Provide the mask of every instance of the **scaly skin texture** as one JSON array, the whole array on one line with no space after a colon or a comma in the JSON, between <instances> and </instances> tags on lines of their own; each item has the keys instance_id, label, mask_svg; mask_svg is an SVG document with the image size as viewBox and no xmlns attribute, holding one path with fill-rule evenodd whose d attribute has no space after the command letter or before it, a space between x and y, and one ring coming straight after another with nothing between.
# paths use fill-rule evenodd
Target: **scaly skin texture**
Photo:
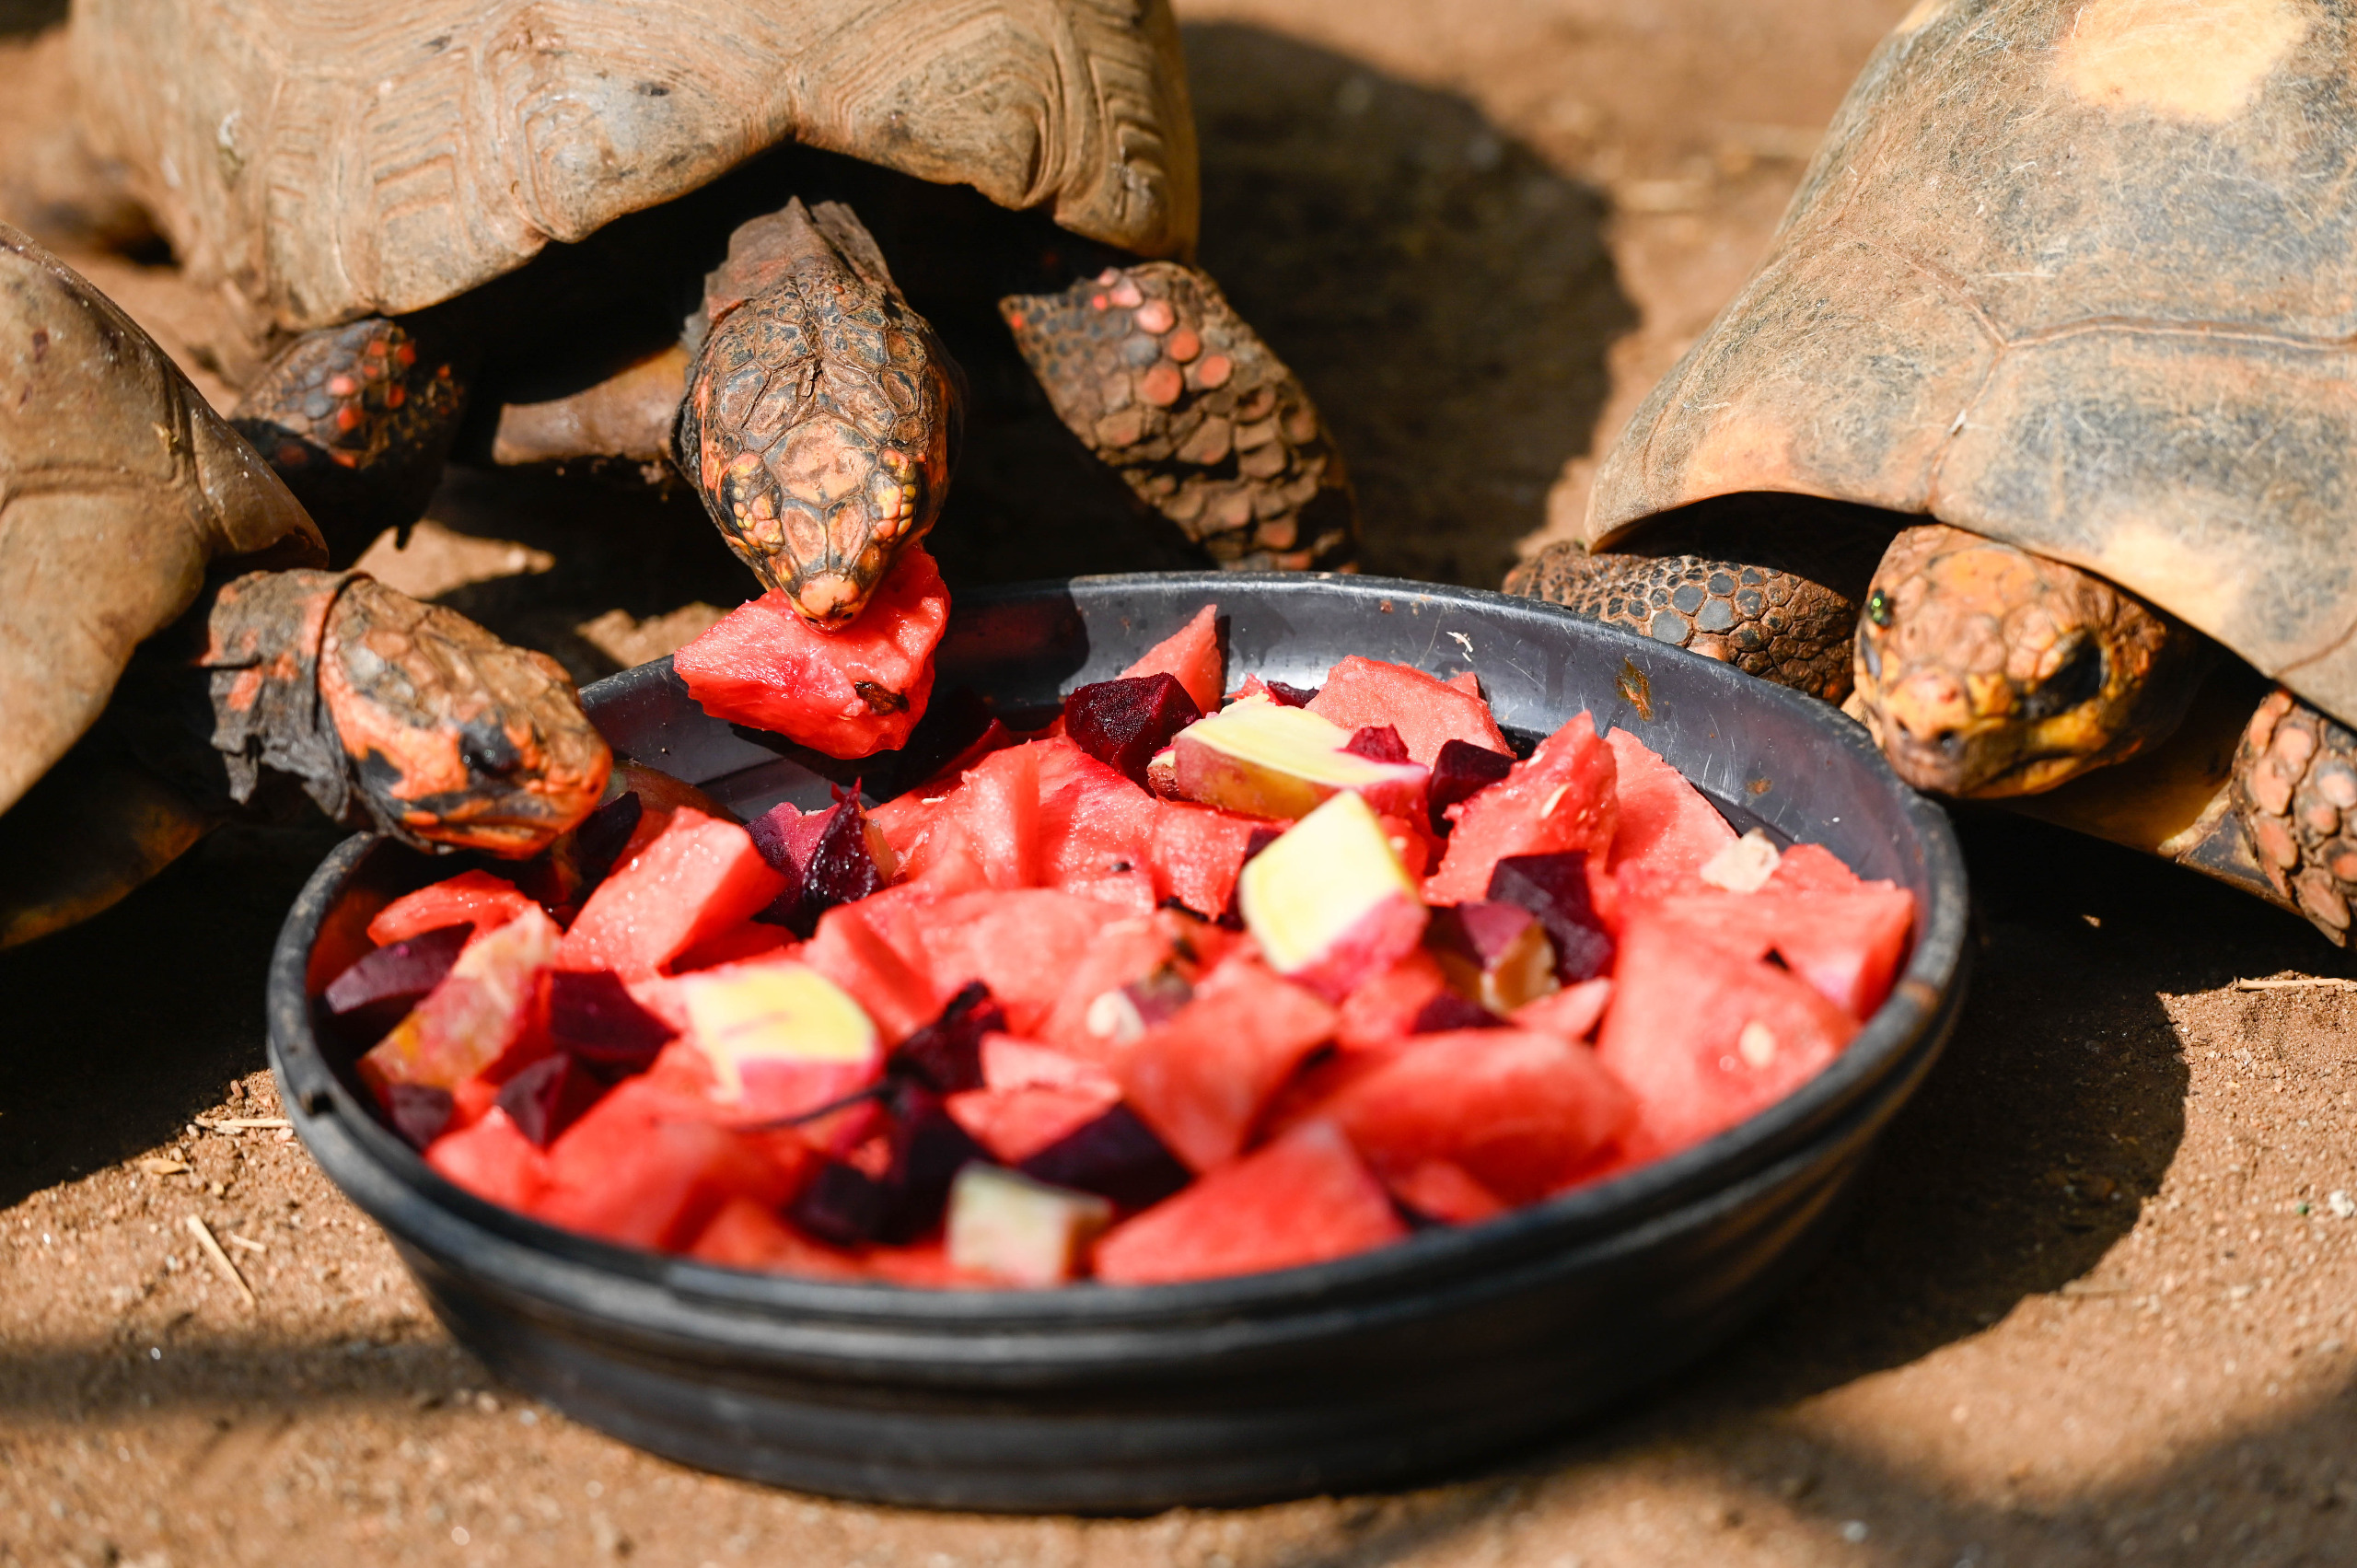
<instances>
[{"instance_id":1,"label":"scaly skin texture","mask_svg":"<svg viewBox=\"0 0 2357 1568\"><path fill-rule=\"evenodd\" d=\"M823 203L814 215L796 199L783 213L741 226L732 237L728 261L706 281L705 319L712 324L691 367L675 445L680 461L726 540L767 587L784 592L805 620L822 630L847 626L865 605L901 549L931 529L946 494L961 417L958 373L929 326L900 296L873 241L846 207Z\"/></svg>"},{"instance_id":2,"label":"scaly skin texture","mask_svg":"<svg viewBox=\"0 0 2357 1568\"><path fill-rule=\"evenodd\" d=\"M1900 775L1918 787L1960 796L1994 797L2044 791L2096 767L2123 760L2174 730L2216 652L2209 639L2091 573L1945 525L1906 528L1893 540L1874 577L1857 629L1853 704Z\"/></svg>"},{"instance_id":3,"label":"scaly skin texture","mask_svg":"<svg viewBox=\"0 0 2357 1568\"><path fill-rule=\"evenodd\" d=\"M1152 261L1107 271L1060 294L1014 296L1001 301L1001 313L1060 418L1144 499L1225 566L1238 569L1302 569L1344 565L1356 547L1357 508L1341 458L1305 389L1201 271L1174 262Z\"/></svg>"},{"instance_id":4,"label":"scaly skin texture","mask_svg":"<svg viewBox=\"0 0 2357 1568\"><path fill-rule=\"evenodd\" d=\"M282 350L243 396L230 422L264 457L320 527L336 559L350 559L386 528L405 528L423 514L464 412L472 357L463 347L469 338L449 322L372 318L301 335Z\"/></svg>"},{"instance_id":5,"label":"scaly skin texture","mask_svg":"<svg viewBox=\"0 0 2357 1568\"><path fill-rule=\"evenodd\" d=\"M2245 731L2234 766L2233 798L2261 870L2279 895L2294 903L2326 935L2346 947L2351 925L2351 900L2357 898L2357 735L2279 687L2263 701Z\"/></svg>"},{"instance_id":6,"label":"scaly skin texture","mask_svg":"<svg viewBox=\"0 0 2357 1568\"><path fill-rule=\"evenodd\" d=\"M592 810L608 779L611 753L581 710L570 680L548 656L510 646L451 610L418 602L358 574L292 571L250 574L220 587L205 617L199 667L208 671L215 748L225 759L233 799L250 799L265 766L294 776L331 819L369 825L419 847L447 845L518 857L534 854Z\"/></svg>"}]
</instances>

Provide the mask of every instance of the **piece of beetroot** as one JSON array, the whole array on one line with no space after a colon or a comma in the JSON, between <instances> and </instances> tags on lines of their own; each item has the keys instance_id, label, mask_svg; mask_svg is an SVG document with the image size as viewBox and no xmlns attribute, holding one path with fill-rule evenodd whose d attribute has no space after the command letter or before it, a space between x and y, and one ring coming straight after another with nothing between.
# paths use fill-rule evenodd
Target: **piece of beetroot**
<instances>
[{"instance_id":1,"label":"piece of beetroot","mask_svg":"<svg viewBox=\"0 0 2357 1568\"><path fill-rule=\"evenodd\" d=\"M1436 755L1427 788L1431 824L1434 832L1446 835L1451 825L1445 815L1446 808L1507 777L1515 761L1512 756L1453 738L1443 744Z\"/></svg>"},{"instance_id":2,"label":"piece of beetroot","mask_svg":"<svg viewBox=\"0 0 2357 1568\"><path fill-rule=\"evenodd\" d=\"M1616 944L1593 905L1585 851L1564 852L1502 857L1494 865L1487 889L1487 899L1518 905L1537 916L1554 947L1556 979L1567 986L1610 971Z\"/></svg>"},{"instance_id":3,"label":"piece of beetroot","mask_svg":"<svg viewBox=\"0 0 2357 1568\"><path fill-rule=\"evenodd\" d=\"M848 1164L830 1159L822 1164L805 1183L787 1210L787 1217L801 1229L820 1239L841 1246L854 1246L872 1240L883 1231L893 1198L889 1185Z\"/></svg>"},{"instance_id":4,"label":"piece of beetroot","mask_svg":"<svg viewBox=\"0 0 2357 1568\"><path fill-rule=\"evenodd\" d=\"M1273 700L1283 705L1293 707L1306 707L1318 695L1319 688L1301 688L1283 681L1264 679L1262 683Z\"/></svg>"},{"instance_id":5,"label":"piece of beetroot","mask_svg":"<svg viewBox=\"0 0 2357 1568\"><path fill-rule=\"evenodd\" d=\"M1435 993L1419 1008L1410 1024L1408 1032L1412 1035L1434 1034L1471 1028L1501 1028L1509 1027L1507 1020L1453 991L1444 990Z\"/></svg>"},{"instance_id":6,"label":"piece of beetroot","mask_svg":"<svg viewBox=\"0 0 2357 1568\"><path fill-rule=\"evenodd\" d=\"M601 1074L612 1079L644 1070L675 1033L669 1025L639 1005L631 995L618 976L610 970L552 970L547 976L545 999L548 1031L554 1044Z\"/></svg>"},{"instance_id":7,"label":"piece of beetroot","mask_svg":"<svg viewBox=\"0 0 2357 1568\"><path fill-rule=\"evenodd\" d=\"M984 1087L986 1082L981 1061L981 1044L985 1034L1007 1031L1006 1016L986 984L977 979L959 989L933 1021L915 1031L892 1051L887 1063L888 1072L909 1079L935 1094L946 1095Z\"/></svg>"},{"instance_id":8,"label":"piece of beetroot","mask_svg":"<svg viewBox=\"0 0 2357 1568\"><path fill-rule=\"evenodd\" d=\"M1379 726L1364 726L1356 730L1343 748L1345 751L1376 761L1404 764L1411 760L1405 743L1395 726L1386 725Z\"/></svg>"},{"instance_id":9,"label":"piece of beetroot","mask_svg":"<svg viewBox=\"0 0 2357 1568\"><path fill-rule=\"evenodd\" d=\"M1477 900L1434 910L1424 934L1424 945L1434 954L1455 991L1502 1016L1557 989L1555 953L1545 926L1535 913L1518 904L1503 900Z\"/></svg>"},{"instance_id":10,"label":"piece of beetroot","mask_svg":"<svg viewBox=\"0 0 2357 1568\"><path fill-rule=\"evenodd\" d=\"M341 972L321 996L330 1013L344 1024L355 1038L378 1039L441 982L473 934L472 923L459 923L431 930L369 952Z\"/></svg>"},{"instance_id":11,"label":"piece of beetroot","mask_svg":"<svg viewBox=\"0 0 2357 1568\"><path fill-rule=\"evenodd\" d=\"M747 827L766 863L790 878L786 890L753 919L789 929L805 940L813 935L818 919L828 910L882 890L890 880L880 856L888 854L856 799L846 798L819 811L801 813L790 805L780 805Z\"/></svg>"},{"instance_id":12,"label":"piece of beetroot","mask_svg":"<svg viewBox=\"0 0 2357 1568\"><path fill-rule=\"evenodd\" d=\"M385 1096L387 1112L394 1129L417 1149L424 1150L446 1131L454 1114L454 1097L448 1089L435 1086L404 1083L389 1085Z\"/></svg>"},{"instance_id":13,"label":"piece of beetroot","mask_svg":"<svg viewBox=\"0 0 2357 1568\"><path fill-rule=\"evenodd\" d=\"M1180 1190L1190 1179L1190 1173L1153 1132L1124 1104L1116 1104L1104 1113L1021 1162L1021 1172L1039 1181L1100 1195L1128 1209L1143 1209Z\"/></svg>"},{"instance_id":14,"label":"piece of beetroot","mask_svg":"<svg viewBox=\"0 0 2357 1568\"><path fill-rule=\"evenodd\" d=\"M503 1086L495 1102L531 1143L543 1149L602 1097L608 1086L606 1082L565 1051L558 1051L518 1072Z\"/></svg>"},{"instance_id":15,"label":"piece of beetroot","mask_svg":"<svg viewBox=\"0 0 2357 1568\"><path fill-rule=\"evenodd\" d=\"M1064 701L1065 735L1085 752L1145 787L1147 764L1181 730L1202 717L1202 710L1177 678L1165 672L1092 683L1075 689Z\"/></svg>"},{"instance_id":16,"label":"piece of beetroot","mask_svg":"<svg viewBox=\"0 0 2357 1568\"><path fill-rule=\"evenodd\" d=\"M922 1236L940 1224L957 1172L970 1162L989 1160L989 1155L947 1111L940 1097L913 1084L902 1084L886 1098L888 1122L883 1134L889 1156L883 1175L874 1175L848 1163L829 1161L805 1186L789 1211L789 1217L810 1233L841 1245L872 1242L900 1243Z\"/></svg>"}]
</instances>

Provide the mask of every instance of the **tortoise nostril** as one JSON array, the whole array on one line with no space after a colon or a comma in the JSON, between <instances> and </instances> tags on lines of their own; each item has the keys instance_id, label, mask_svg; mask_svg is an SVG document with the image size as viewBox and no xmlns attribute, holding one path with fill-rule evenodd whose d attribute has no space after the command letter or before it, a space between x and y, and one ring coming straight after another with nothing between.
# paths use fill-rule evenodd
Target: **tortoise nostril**
<instances>
[{"instance_id":1,"label":"tortoise nostril","mask_svg":"<svg viewBox=\"0 0 2357 1568\"><path fill-rule=\"evenodd\" d=\"M467 725L460 730L460 755L470 771L479 775L504 777L514 772L522 763L521 754L504 728L495 722L476 721Z\"/></svg>"}]
</instances>

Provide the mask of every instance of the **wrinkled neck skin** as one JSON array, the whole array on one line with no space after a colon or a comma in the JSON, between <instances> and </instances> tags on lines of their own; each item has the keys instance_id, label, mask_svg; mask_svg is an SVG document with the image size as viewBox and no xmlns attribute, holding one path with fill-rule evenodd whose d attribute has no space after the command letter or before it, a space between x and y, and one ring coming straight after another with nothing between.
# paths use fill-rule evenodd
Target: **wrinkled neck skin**
<instances>
[{"instance_id":1,"label":"wrinkled neck skin","mask_svg":"<svg viewBox=\"0 0 2357 1568\"><path fill-rule=\"evenodd\" d=\"M2165 738L2177 726L2217 650L2209 638L2100 577L2055 561L1941 524L1900 531L1877 567L1857 630L1853 704L1898 774L1919 788L1957 796L1991 798L2044 792L2095 768L2119 762Z\"/></svg>"}]
</instances>

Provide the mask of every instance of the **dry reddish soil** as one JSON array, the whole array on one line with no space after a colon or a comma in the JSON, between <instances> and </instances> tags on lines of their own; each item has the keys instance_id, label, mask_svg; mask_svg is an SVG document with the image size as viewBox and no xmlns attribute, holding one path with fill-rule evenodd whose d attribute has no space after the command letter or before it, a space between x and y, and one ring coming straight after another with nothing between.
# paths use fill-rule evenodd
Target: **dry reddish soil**
<instances>
[{"instance_id":1,"label":"dry reddish soil","mask_svg":"<svg viewBox=\"0 0 2357 1568\"><path fill-rule=\"evenodd\" d=\"M2295 923L2182 874L2012 818L1963 820L1980 909L1974 994L1955 1044L1889 1135L1832 1254L1760 1323L1677 1382L1551 1445L1414 1492L1130 1520L983 1519L855 1506L714 1480L644 1458L500 1388L432 1322L388 1247L275 1130L222 1127L275 1112L261 1054L261 974L281 911L334 835L319 830L222 833L112 913L0 962L0 1564L600 1562L1246 1568L1641 1565L2339 1564L2357 1562L2357 1076L2348 1062L2357 969ZM1846 80L1906 0L1199 0L1182 6L1205 145L1209 262L1322 401L1361 479L1374 567L1487 584L1547 518L1576 512L1592 449L1742 280ZM746 588L699 517L612 487L459 475L414 545L375 563L595 674L660 651ZM973 529L950 551L964 579L1137 563L1050 518L1037 531ZM196 369L217 324L166 265L79 258ZM41 55L0 40L0 166L43 98ZM250 1302L201 1248L192 1217L237 1265ZM0 0L0 27L54 9ZM2327 981L2239 990L2238 979Z\"/></svg>"}]
</instances>

